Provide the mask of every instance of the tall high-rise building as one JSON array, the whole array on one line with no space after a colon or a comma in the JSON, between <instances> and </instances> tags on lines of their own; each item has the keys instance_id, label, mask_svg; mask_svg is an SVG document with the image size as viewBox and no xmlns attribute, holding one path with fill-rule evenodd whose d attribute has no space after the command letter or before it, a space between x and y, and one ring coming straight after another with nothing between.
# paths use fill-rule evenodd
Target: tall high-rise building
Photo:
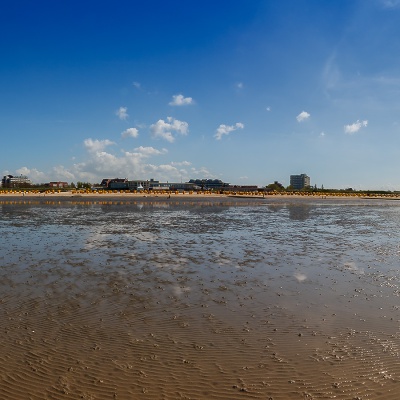
<instances>
[{"instance_id":1,"label":"tall high-rise building","mask_svg":"<svg viewBox=\"0 0 400 400\"><path fill-rule=\"evenodd\" d=\"M301 174L299 175L291 175L290 178L290 186L294 189L302 189L310 186L310 177L305 174Z\"/></svg>"}]
</instances>

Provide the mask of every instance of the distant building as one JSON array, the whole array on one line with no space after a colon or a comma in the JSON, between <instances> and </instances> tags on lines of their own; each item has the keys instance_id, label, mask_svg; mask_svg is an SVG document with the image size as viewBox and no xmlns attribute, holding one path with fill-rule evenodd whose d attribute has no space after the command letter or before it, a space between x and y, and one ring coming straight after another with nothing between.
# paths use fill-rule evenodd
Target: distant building
<instances>
[{"instance_id":1,"label":"distant building","mask_svg":"<svg viewBox=\"0 0 400 400\"><path fill-rule=\"evenodd\" d=\"M128 181L127 179L117 178L111 180L108 185L108 188L112 190L127 190L128 188Z\"/></svg>"},{"instance_id":2,"label":"distant building","mask_svg":"<svg viewBox=\"0 0 400 400\"><path fill-rule=\"evenodd\" d=\"M124 178L120 178L108 179L106 178L102 180L101 185L103 187L107 189L114 190L127 190L128 188L128 180Z\"/></svg>"},{"instance_id":3,"label":"distant building","mask_svg":"<svg viewBox=\"0 0 400 400\"><path fill-rule=\"evenodd\" d=\"M197 186L193 183L184 182L186 183L179 182L173 183L175 182L163 182L155 181L151 180L149 189L155 191L165 190L178 191L189 191L200 190L200 187Z\"/></svg>"},{"instance_id":4,"label":"distant building","mask_svg":"<svg viewBox=\"0 0 400 400\"><path fill-rule=\"evenodd\" d=\"M32 185L32 183L28 177L23 175L17 176L9 175L5 175L2 179L2 187L10 187L8 188L15 187L19 187L28 186Z\"/></svg>"},{"instance_id":5,"label":"distant building","mask_svg":"<svg viewBox=\"0 0 400 400\"><path fill-rule=\"evenodd\" d=\"M52 188L65 188L69 186L68 182L63 182L57 181L59 182L49 182L44 185Z\"/></svg>"},{"instance_id":6,"label":"distant building","mask_svg":"<svg viewBox=\"0 0 400 400\"><path fill-rule=\"evenodd\" d=\"M203 190L208 190L212 189L217 190L222 190L225 188L229 187L231 185L228 183L226 183L218 179L195 179L197 180L192 179L188 182L194 184L198 186Z\"/></svg>"},{"instance_id":7,"label":"distant building","mask_svg":"<svg viewBox=\"0 0 400 400\"><path fill-rule=\"evenodd\" d=\"M189 182L183 183L178 183L170 183L170 190L175 191L189 191L200 190L201 188L194 183L187 183Z\"/></svg>"},{"instance_id":8,"label":"distant building","mask_svg":"<svg viewBox=\"0 0 400 400\"><path fill-rule=\"evenodd\" d=\"M149 186L149 181L147 180L128 180L127 184L130 191L135 191L148 190Z\"/></svg>"},{"instance_id":9,"label":"distant building","mask_svg":"<svg viewBox=\"0 0 400 400\"><path fill-rule=\"evenodd\" d=\"M306 188L310 186L310 177L305 174L301 174L299 175L291 175L290 178L290 186L294 189L298 189L298 190Z\"/></svg>"},{"instance_id":10,"label":"distant building","mask_svg":"<svg viewBox=\"0 0 400 400\"><path fill-rule=\"evenodd\" d=\"M152 178L149 182L149 180L128 180L127 185L128 183L128 188L130 191L134 191L149 190L152 183L154 182L158 183L158 181L154 181Z\"/></svg>"},{"instance_id":11,"label":"distant building","mask_svg":"<svg viewBox=\"0 0 400 400\"><path fill-rule=\"evenodd\" d=\"M100 185L104 188L108 188L108 184L110 183L111 179L107 178L104 178L101 183Z\"/></svg>"},{"instance_id":12,"label":"distant building","mask_svg":"<svg viewBox=\"0 0 400 400\"><path fill-rule=\"evenodd\" d=\"M150 182L149 189L149 190L156 191L169 191L170 189L170 183L165 183L157 181L152 181L154 182Z\"/></svg>"}]
</instances>

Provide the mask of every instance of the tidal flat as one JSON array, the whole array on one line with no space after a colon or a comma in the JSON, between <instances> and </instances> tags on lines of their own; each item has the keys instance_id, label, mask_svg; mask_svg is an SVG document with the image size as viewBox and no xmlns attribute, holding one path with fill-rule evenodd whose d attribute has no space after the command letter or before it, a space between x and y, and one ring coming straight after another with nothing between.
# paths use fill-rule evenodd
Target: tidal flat
<instances>
[{"instance_id":1,"label":"tidal flat","mask_svg":"<svg viewBox=\"0 0 400 400\"><path fill-rule=\"evenodd\" d=\"M400 202L392 200L272 198L256 199L110 199L99 201L68 197L62 201L47 199L0 199L0 365L0 399L7 399L255 399L398 399L400 394Z\"/></svg>"}]
</instances>

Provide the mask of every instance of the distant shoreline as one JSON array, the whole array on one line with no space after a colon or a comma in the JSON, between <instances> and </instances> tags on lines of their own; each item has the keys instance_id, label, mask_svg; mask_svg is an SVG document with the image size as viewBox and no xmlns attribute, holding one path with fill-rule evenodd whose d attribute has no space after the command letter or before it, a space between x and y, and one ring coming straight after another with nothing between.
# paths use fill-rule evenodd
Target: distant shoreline
<instances>
[{"instance_id":1,"label":"distant shoreline","mask_svg":"<svg viewBox=\"0 0 400 400\"><path fill-rule=\"evenodd\" d=\"M174 193L170 194L162 193L133 193L129 192L109 193L99 193L95 192L89 193L83 193L69 191L65 192L43 193L19 192L21 193L12 193L0 192L0 201L8 200L12 201L23 200L46 200L44 199L63 201L74 201L78 200L97 201L118 201L122 200L137 201L153 201L153 202L170 200L175 201L183 201L187 200L194 201L210 201L233 200L237 201L244 200L265 201L277 199L330 200L400 200L400 195L392 196L381 196L377 195L369 196L362 194L358 195L354 194L310 194L306 193L302 194L265 194L264 196L259 194L252 195L247 193L243 194L190 193Z\"/></svg>"}]
</instances>

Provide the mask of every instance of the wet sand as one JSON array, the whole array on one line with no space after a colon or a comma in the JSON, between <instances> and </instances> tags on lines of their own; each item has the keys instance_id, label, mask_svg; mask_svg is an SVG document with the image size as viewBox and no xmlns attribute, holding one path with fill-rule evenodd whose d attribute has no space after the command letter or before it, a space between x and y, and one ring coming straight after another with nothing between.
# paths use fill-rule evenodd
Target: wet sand
<instances>
[{"instance_id":1,"label":"wet sand","mask_svg":"<svg viewBox=\"0 0 400 400\"><path fill-rule=\"evenodd\" d=\"M145 197L133 199L110 197L94 198L61 196L56 198L1 198L0 307L0 399L209 399L398 399L400 394L399 236L400 209L397 202L372 203L358 199L343 201L296 199L248 199L180 196L169 199Z\"/></svg>"}]
</instances>

